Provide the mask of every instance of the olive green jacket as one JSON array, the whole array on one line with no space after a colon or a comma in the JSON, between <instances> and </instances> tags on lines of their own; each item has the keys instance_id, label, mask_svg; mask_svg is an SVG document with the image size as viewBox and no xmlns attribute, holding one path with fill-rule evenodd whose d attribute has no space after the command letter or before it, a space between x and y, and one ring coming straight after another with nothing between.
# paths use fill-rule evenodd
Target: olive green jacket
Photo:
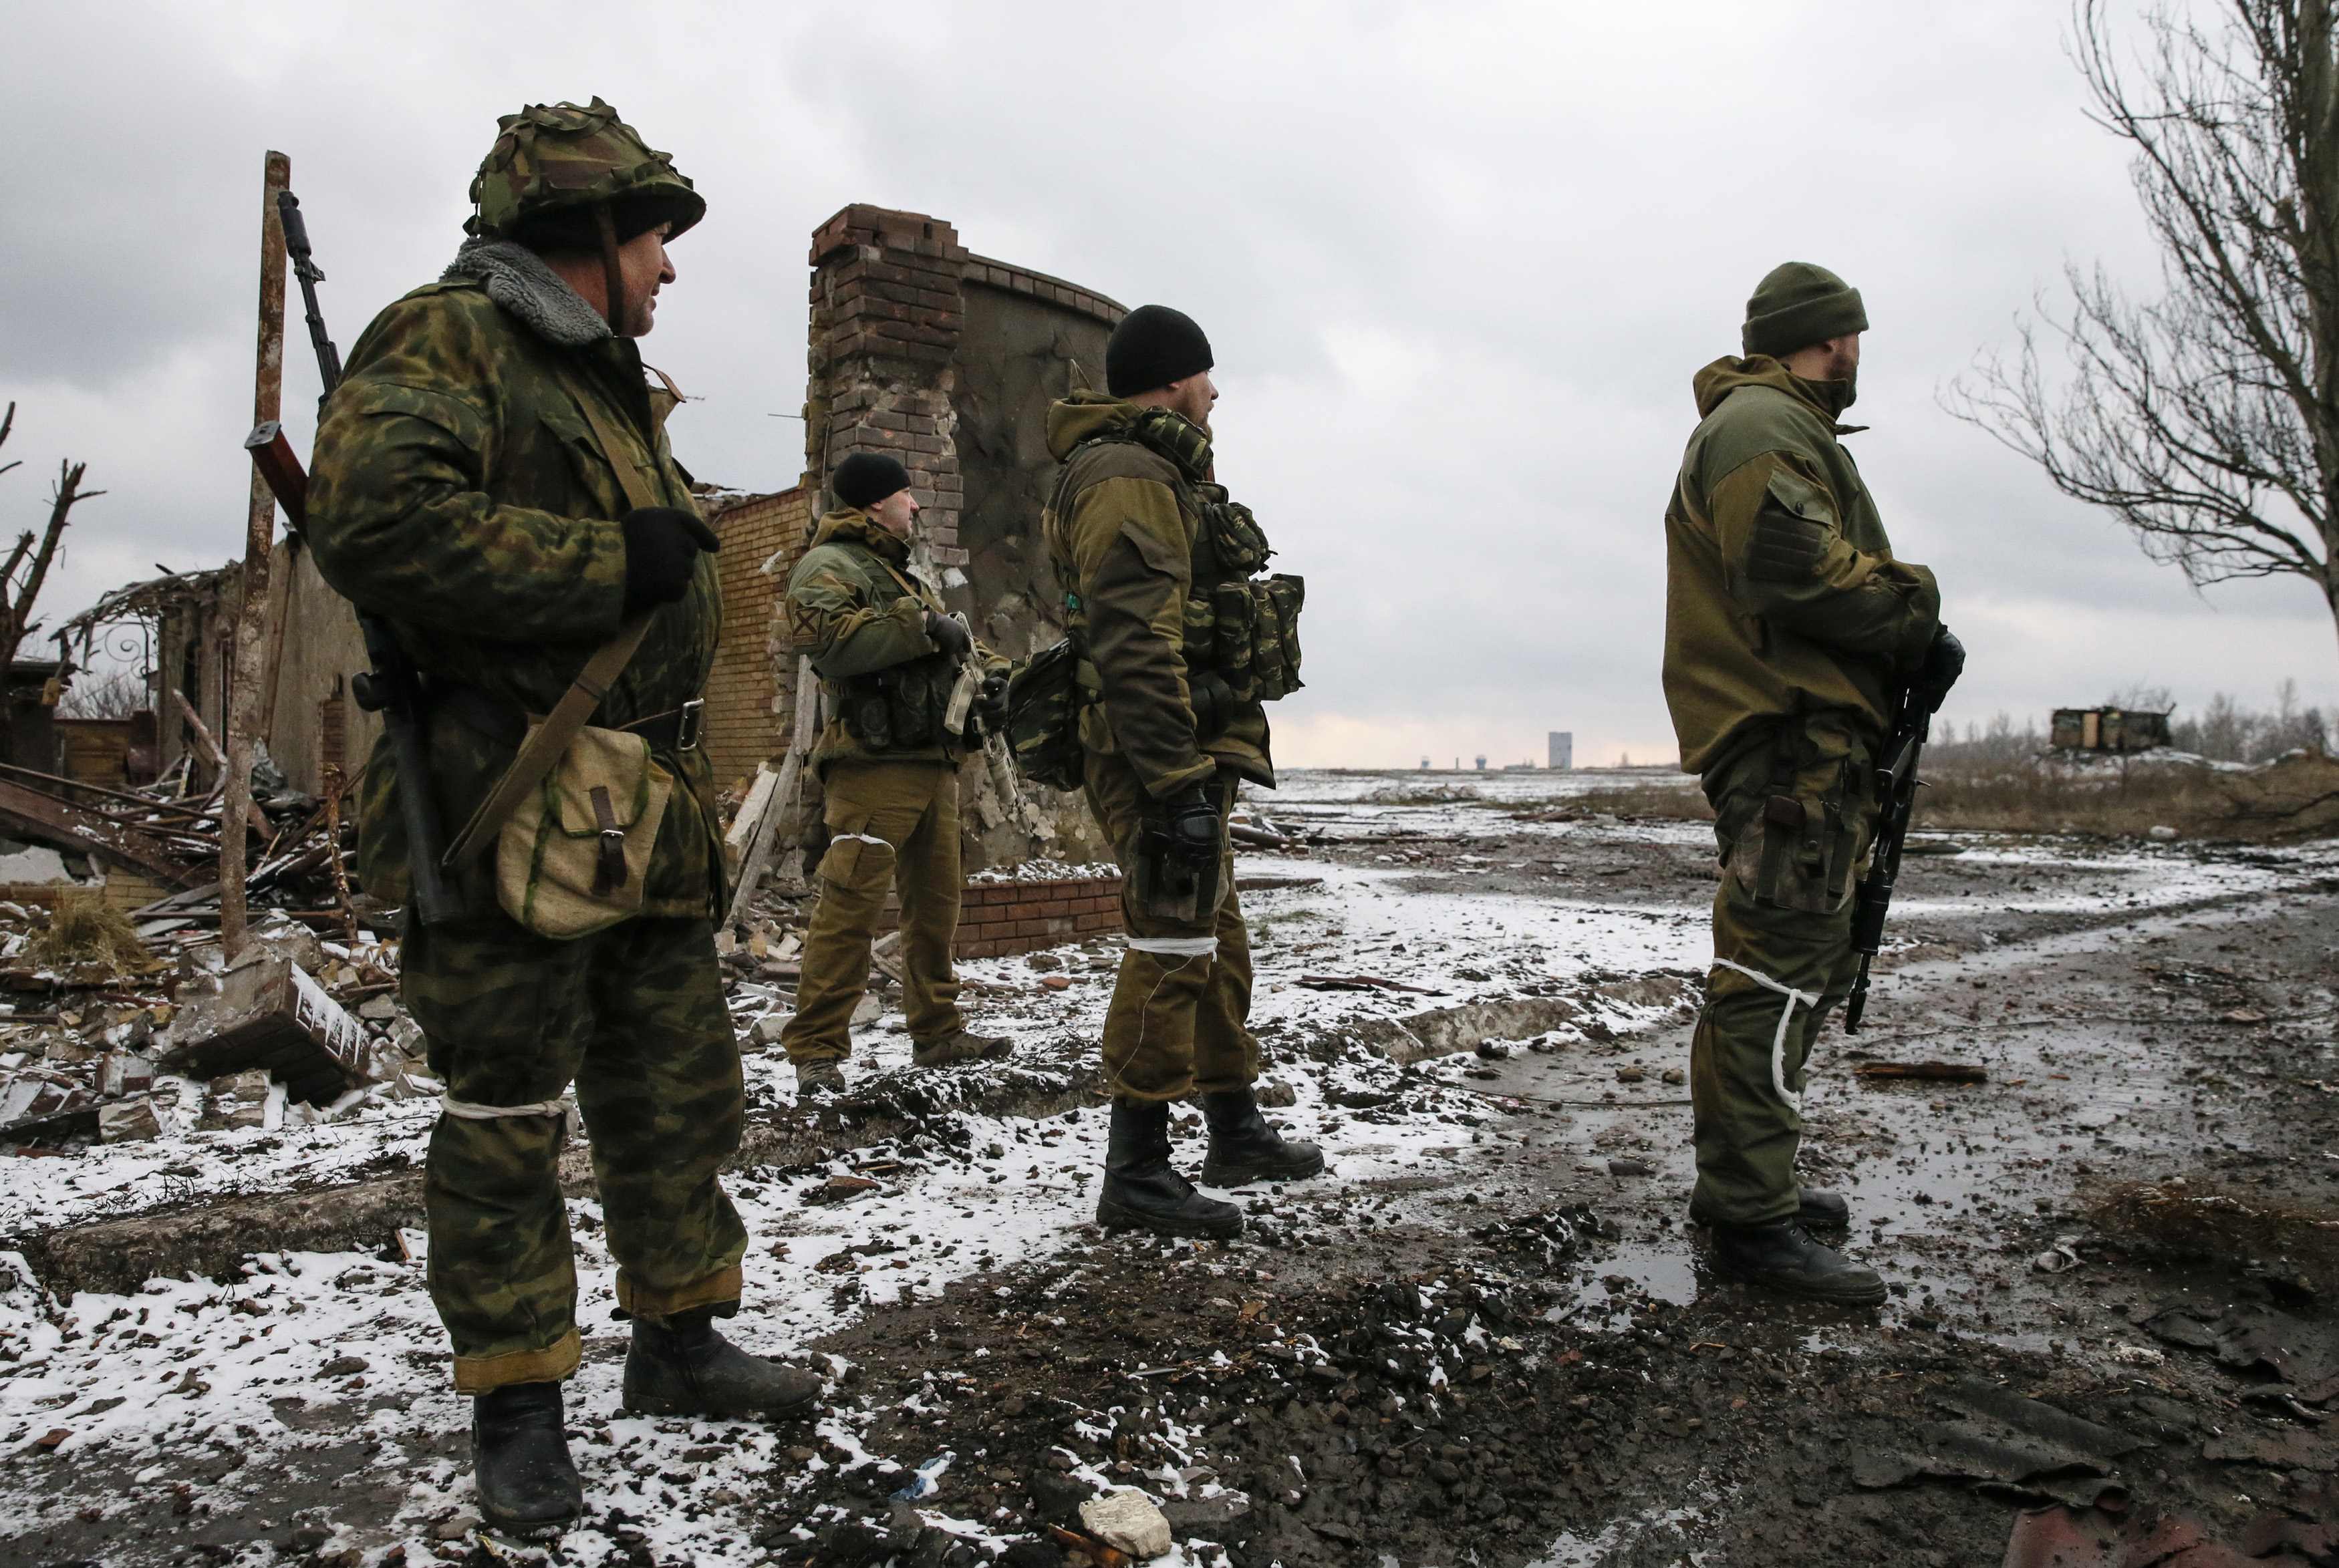
<instances>
[{"instance_id":1,"label":"olive green jacket","mask_svg":"<svg viewBox=\"0 0 2339 1568\"><path fill-rule=\"evenodd\" d=\"M478 687L528 714L545 714L621 620L627 561L619 519L630 508L611 462L631 463L664 505L696 510L687 476L673 459L634 343L607 337L570 347L549 340L497 304L477 281L446 281L419 289L385 309L352 347L344 379L323 410L312 459L308 535L325 579L360 607L384 616L427 679ZM590 721L612 728L669 712L701 695L713 662L722 618L716 561L703 557L684 598L656 612L645 641ZM720 896L713 777L703 750L659 759L678 777L644 885L648 915L703 915ZM512 756L513 740L488 735L440 707L428 722L428 745L444 828L450 839ZM395 792L403 787L386 739L373 749L360 793L360 870L368 890L394 902L404 899L407 849ZM492 909L492 852L475 863L462 888L477 913ZM624 449L604 452L582 410L594 408Z\"/></svg>"},{"instance_id":2,"label":"olive green jacket","mask_svg":"<svg viewBox=\"0 0 2339 1568\"><path fill-rule=\"evenodd\" d=\"M1190 477L1160 451L1116 436L1129 426L1140 408L1095 392L1079 392L1051 407L1048 429L1049 449L1066 465L1042 527L1059 580L1079 603L1070 606L1101 695L1081 714L1081 741L1091 752L1124 756L1154 799L1212 778L1221 766L1266 787L1275 787L1268 722L1261 703L1203 702L1199 712L1184 643L1188 597L1204 597L1225 574L1215 560Z\"/></svg>"},{"instance_id":3,"label":"olive green jacket","mask_svg":"<svg viewBox=\"0 0 2339 1568\"><path fill-rule=\"evenodd\" d=\"M872 749L848 726L844 716L853 690L862 678L885 672L905 697L940 713L958 678L958 671L924 628L925 613L946 614L939 597L908 570L909 545L859 509L848 508L825 515L817 524L811 547L793 569L785 597L790 626L799 650L808 655L823 684L827 715L813 756L817 769L839 761L932 762L953 764L966 753L961 736L945 736L928 744ZM976 643L973 652L986 674L1004 674L1009 663Z\"/></svg>"},{"instance_id":4,"label":"olive green jacket","mask_svg":"<svg viewBox=\"0 0 2339 1568\"><path fill-rule=\"evenodd\" d=\"M1878 511L1840 437L1859 428L1836 423L1838 384L1802 381L1772 358L1722 359L1698 371L1693 385L1702 421L1691 437L1666 517L1668 577L1663 684L1685 771L1707 774L1808 716L1823 714L1880 738L1889 722L1896 692L1923 656L1939 625L1939 595L1930 570L1895 559Z\"/></svg>"}]
</instances>

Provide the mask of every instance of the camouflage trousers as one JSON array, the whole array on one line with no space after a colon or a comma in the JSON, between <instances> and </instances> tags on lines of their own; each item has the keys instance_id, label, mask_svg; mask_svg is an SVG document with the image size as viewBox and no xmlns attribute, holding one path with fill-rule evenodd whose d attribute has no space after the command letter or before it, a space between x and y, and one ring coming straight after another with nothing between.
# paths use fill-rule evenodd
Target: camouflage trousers
<instances>
[{"instance_id":1,"label":"camouflage trousers","mask_svg":"<svg viewBox=\"0 0 2339 1568\"><path fill-rule=\"evenodd\" d=\"M498 915L437 928L410 926L403 949L402 997L426 1034L429 1063L451 1101L433 1128L426 1172L429 1290L452 1342L457 1391L473 1395L508 1384L565 1379L579 1363L575 1267L558 1168L567 1123L555 1104L572 1082L587 1131L621 1312L654 1320L698 1307L736 1309L746 1233L716 1174L738 1145L745 1110L740 1065L707 919L639 918L575 942L539 938Z\"/></svg>"},{"instance_id":2,"label":"camouflage trousers","mask_svg":"<svg viewBox=\"0 0 2339 1568\"><path fill-rule=\"evenodd\" d=\"M1698 1177L1690 1210L1701 1224L1754 1225L1789 1218L1798 1207L1796 1163L1802 1134L1801 1100L1807 1061L1827 1019L1848 994L1858 967L1850 943L1853 887L1870 848L1876 816L1870 747L1865 738L1818 723L1708 777L1723 871L1712 910L1713 963L1692 1047L1691 1079Z\"/></svg>"},{"instance_id":3,"label":"camouflage trousers","mask_svg":"<svg viewBox=\"0 0 2339 1568\"><path fill-rule=\"evenodd\" d=\"M1140 908L1136 898L1140 835L1156 805L1127 763L1118 754L1090 753L1086 759L1086 795L1092 813L1110 841L1122 874L1121 913L1129 938L1102 1031L1101 1067L1113 1095L1147 1101L1246 1088L1258 1077L1258 1044L1247 1027L1253 980L1248 933L1235 890L1230 843L1221 859L1219 881L1224 895L1214 914L1189 923L1169 920ZM1221 823L1232 805L1233 787L1223 780L1219 787Z\"/></svg>"},{"instance_id":4,"label":"camouflage trousers","mask_svg":"<svg viewBox=\"0 0 2339 1568\"><path fill-rule=\"evenodd\" d=\"M952 1036L965 1026L952 956L962 892L957 775L953 767L939 762L834 763L824 773L824 819L832 839L818 868L820 890L805 937L794 1014L783 1029L782 1044L792 1060L840 1060L850 1054L850 1020L867 987L873 936L889 888L900 900L905 1015L914 1041Z\"/></svg>"}]
</instances>

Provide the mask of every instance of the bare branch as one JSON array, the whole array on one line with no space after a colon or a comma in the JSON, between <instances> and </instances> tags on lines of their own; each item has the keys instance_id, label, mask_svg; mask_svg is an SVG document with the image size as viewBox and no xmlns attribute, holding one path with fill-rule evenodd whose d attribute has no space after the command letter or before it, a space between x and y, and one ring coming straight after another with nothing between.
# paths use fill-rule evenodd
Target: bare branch
<instances>
[{"instance_id":1,"label":"bare branch","mask_svg":"<svg viewBox=\"0 0 2339 1568\"><path fill-rule=\"evenodd\" d=\"M2215 32L2161 9L2146 17L2144 44L2133 64L2115 44L2106 0L2075 0L2072 57L2094 100L2089 118L2131 146L2133 184L2164 262L2160 298L2130 301L2101 270L2067 269L2062 303L2039 305L2011 354L1985 356L1943 396L1949 409L2035 462L2063 493L2115 514L2151 557L2177 566L2194 585L2292 574L2316 582L2339 625L2339 58L2334 58L2333 0L2222 0L2227 22ZM2059 349L2060 368L2050 375L2042 345Z\"/></svg>"}]
</instances>

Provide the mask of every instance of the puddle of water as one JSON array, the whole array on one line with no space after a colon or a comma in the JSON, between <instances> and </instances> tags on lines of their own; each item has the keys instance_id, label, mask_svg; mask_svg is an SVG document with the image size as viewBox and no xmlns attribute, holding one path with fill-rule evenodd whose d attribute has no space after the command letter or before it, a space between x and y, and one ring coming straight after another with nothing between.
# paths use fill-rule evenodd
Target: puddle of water
<instances>
[{"instance_id":1,"label":"puddle of water","mask_svg":"<svg viewBox=\"0 0 2339 1568\"><path fill-rule=\"evenodd\" d=\"M1616 1331L1631 1326L1633 1305L1650 1297L1678 1307L1693 1304L1699 1296L1698 1269L1685 1239L1670 1243L1629 1243L1619 1247L1614 1254L1585 1265L1588 1273L1571 1299L1552 1307L1545 1314L1545 1321L1569 1323L1603 1331Z\"/></svg>"}]
</instances>

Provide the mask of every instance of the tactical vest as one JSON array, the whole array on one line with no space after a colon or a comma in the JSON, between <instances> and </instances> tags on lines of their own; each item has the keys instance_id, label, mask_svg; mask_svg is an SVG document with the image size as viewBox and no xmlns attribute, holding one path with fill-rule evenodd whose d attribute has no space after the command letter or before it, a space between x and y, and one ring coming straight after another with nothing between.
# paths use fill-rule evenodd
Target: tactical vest
<instances>
[{"instance_id":1,"label":"tactical vest","mask_svg":"<svg viewBox=\"0 0 2339 1568\"><path fill-rule=\"evenodd\" d=\"M1224 727L1239 708L1278 700L1302 687L1298 626L1305 594L1304 578L1291 575L1256 576L1275 552L1248 507L1232 500L1225 486L1190 477L1194 456L1179 449L1172 432L1192 427L1166 419L1141 422L1130 432L1093 436L1069 452L1049 510L1060 517L1074 461L1090 447L1114 442L1140 446L1167 459L1177 471L1172 486L1181 512L1196 521L1188 594L1183 611L1183 650L1189 682L1205 735ZM1081 653L1075 679L1084 700L1094 700L1102 682L1086 656L1086 616L1075 585L1061 562L1058 567L1069 637Z\"/></svg>"},{"instance_id":2,"label":"tactical vest","mask_svg":"<svg viewBox=\"0 0 2339 1568\"><path fill-rule=\"evenodd\" d=\"M824 683L834 712L849 735L872 753L916 750L959 744L944 732L944 719L957 672L947 654L939 652L883 669ZM882 611L903 597L913 597L929 609L935 609L903 571L856 540L835 538L826 544L853 549L878 566L871 579L871 606Z\"/></svg>"}]
</instances>

